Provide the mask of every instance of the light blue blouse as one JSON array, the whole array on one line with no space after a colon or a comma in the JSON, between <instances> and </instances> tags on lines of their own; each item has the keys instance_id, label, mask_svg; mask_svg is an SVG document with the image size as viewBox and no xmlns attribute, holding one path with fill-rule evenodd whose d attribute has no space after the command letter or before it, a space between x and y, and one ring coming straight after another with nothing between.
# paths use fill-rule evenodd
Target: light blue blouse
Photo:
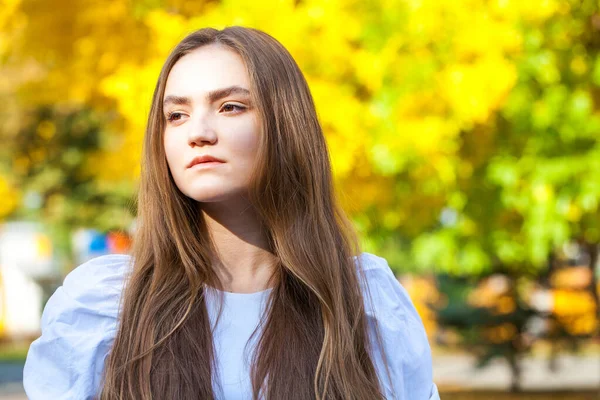
<instances>
[{"instance_id":1,"label":"light blue blouse","mask_svg":"<svg viewBox=\"0 0 600 400\"><path fill-rule=\"evenodd\" d=\"M42 334L30 347L24 369L24 387L29 400L64 399L86 400L94 398L98 392L106 357L114 340L122 288L131 267L131 257L126 255L107 255L95 258L81 265L68 274L63 283L49 299L42 316ZM364 301L370 332L378 323L384 348L377 347L373 334L370 339L374 349L373 360L383 384L387 399L404 400L439 400L438 390L432 380L432 364L430 348L422 322L406 291L394 276L385 259L364 252L360 257L366 280L361 282L363 293L370 289L372 302ZM248 353L244 353L244 347L264 311L265 300L271 289L261 292L246 294L224 292L224 309L214 333L218 369L216 395L219 399L234 400L251 398ZM211 322L215 324L216 310L216 296L207 295L207 308ZM387 357L391 381L385 372L383 356ZM250 343L249 350L253 351L254 343Z\"/></svg>"}]
</instances>

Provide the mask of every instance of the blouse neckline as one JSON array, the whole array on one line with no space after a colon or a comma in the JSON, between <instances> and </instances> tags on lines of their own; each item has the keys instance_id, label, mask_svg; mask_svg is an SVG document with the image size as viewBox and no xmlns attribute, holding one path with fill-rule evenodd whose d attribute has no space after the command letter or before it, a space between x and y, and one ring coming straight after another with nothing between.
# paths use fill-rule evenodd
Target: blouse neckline
<instances>
[{"instance_id":1,"label":"blouse neckline","mask_svg":"<svg viewBox=\"0 0 600 400\"><path fill-rule=\"evenodd\" d=\"M220 290L211 286L205 285L205 287L219 295L221 292L225 298L231 299L248 300L255 299L259 299L269 294L273 289L273 287L260 291L248 293L233 292L225 291Z\"/></svg>"}]
</instances>

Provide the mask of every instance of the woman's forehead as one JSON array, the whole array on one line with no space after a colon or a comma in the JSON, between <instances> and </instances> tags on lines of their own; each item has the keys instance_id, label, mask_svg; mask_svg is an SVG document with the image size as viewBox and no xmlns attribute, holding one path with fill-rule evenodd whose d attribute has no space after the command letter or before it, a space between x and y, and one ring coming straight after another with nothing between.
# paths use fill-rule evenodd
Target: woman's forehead
<instances>
[{"instance_id":1,"label":"woman's forehead","mask_svg":"<svg viewBox=\"0 0 600 400\"><path fill-rule=\"evenodd\" d=\"M204 97L209 93L227 87L240 87L250 90L250 85L248 73L242 58L234 51L218 45L207 45L188 53L176 62L169 73L165 89L165 96Z\"/></svg>"}]
</instances>

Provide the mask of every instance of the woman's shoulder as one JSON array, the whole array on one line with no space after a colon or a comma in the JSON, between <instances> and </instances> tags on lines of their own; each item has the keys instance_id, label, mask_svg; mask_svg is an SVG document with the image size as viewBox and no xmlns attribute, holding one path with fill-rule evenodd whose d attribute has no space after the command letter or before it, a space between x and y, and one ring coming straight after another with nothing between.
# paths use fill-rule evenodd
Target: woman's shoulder
<instances>
[{"instance_id":1,"label":"woman's shoulder","mask_svg":"<svg viewBox=\"0 0 600 400\"><path fill-rule=\"evenodd\" d=\"M84 315L83 320L90 320L101 318L107 318L111 320L116 320L119 310L120 301L126 279L131 269L131 256L124 254L110 254L93 258L79 265L66 275L61 286L55 291L46 304L42 318L42 328L56 320L62 320L74 314Z\"/></svg>"},{"instance_id":2,"label":"woman's shoulder","mask_svg":"<svg viewBox=\"0 0 600 400\"><path fill-rule=\"evenodd\" d=\"M69 297L82 303L100 303L108 301L112 303L121 296L122 291L126 278L131 270L132 256L125 254L110 254L93 258L81 264L72 270L65 278L63 282L62 289L65 293Z\"/></svg>"},{"instance_id":3,"label":"woman's shoulder","mask_svg":"<svg viewBox=\"0 0 600 400\"><path fill-rule=\"evenodd\" d=\"M373 340L377 332L381 337L382 350L375 341L376 358L386 358L389 366L391 375L390 380L384 379L386 390L390 398L399 399L437 399L437 390L432 380L432 364L431 351L427 335L420 317L409 294L396 277L386 259L369 253L363 253L355 259L365 304L365 310L371 331ZM378 368L383 369L381 361L377 361Z\"/></svg>"},{"instance_id":4,"label":"woman's shoulder","mask_svg":"<svg viewBox=\"0 0 600 400\"><path fill-rule=\"evenodd\" d=\"M408 321L422 328L422 322L419 315L409 294L399 281L390 267L386 259L370 253L363 253L355 258L358 271L358 275L365 303L365 310L368 316L378 319L387 329L400 330Z\"/></svg>"},{"instance_id":5,"label":"woman's shoulder","mask_svg":"<svg viewBox=\"0 0 600 400\"><path fill-rule=\"evenodd\" d=\"M365 252L356 257L356 264L363 294L369 302L365 304L366 312L371 315L386 316L388 314L395 319L404 318L408 316L419 318L413 303L408 293L399 281L390 267L386 259L370 253Z\"/></svg>"},{"instance_id":6,"label":"woman's shoulder","mask_svg":"<svg viewBox=\"0 0 600 400\"><path fill-rule=\"evenodd\" d=\"M29 399L68 398L93 398L100 384L104 361L111 347L116 331L121 295L126 277L130 270L131 258L126 255L107 255L94 258L81 264L68 274L61 285L52 295L44 308L41 324L41 336L32 343L29 349L24 369L23 384Z\"/></svg>"},{"instance_id":7,"label":"woman's shoulder","mask_svg":"<svg viewBox=\"0 0 600 400\"><path fill-rule=\"evenodd\" d=\"M73 269L64 279L64 284L68 284L78 279L93 281L108 282L112 282L120 280L128 271L132 261L132 257L127 254L108 254L92 258L82 263Z\"/></svg>"}]
</instances>

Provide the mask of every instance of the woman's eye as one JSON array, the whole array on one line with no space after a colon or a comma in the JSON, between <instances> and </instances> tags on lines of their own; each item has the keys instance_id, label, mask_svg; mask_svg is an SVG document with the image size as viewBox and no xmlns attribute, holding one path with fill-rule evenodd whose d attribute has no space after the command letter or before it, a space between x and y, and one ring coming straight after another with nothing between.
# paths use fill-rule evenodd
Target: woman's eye
<instances>
[{"instance_id":1,"label":"woman's eye","mask_svg":"<svg viewBox=\"0 0 600 400\"><path fill-rule=\"evenodd\" d=\"M177 121L181 119L182 117L182 113L177 112L167 113L167 120L170 122Z\"/></svg>"},{"instance_id":2,"label":"woman's eye","mask_svg":"<svg viewBox=\"0 0 600 400\"><path fill-rule=\"evenodd\" d=\"M228 113L235 112L239 112L244 110L246 108L245 107L235 104L227 103L229 104L224 104L221 109L223 111Z\"/></svg>"},{"instance_id":3,"label":"woman's eye","mask_svg":"<svg viewBox=\"0 0 600 400\"><path fill-rule=\"evenodd\" d=\"M179 121L182 117L183 119L183 114L178 112L171 112L167 114L167 121L172 122Z\"/></svg>"}]
</instances>

